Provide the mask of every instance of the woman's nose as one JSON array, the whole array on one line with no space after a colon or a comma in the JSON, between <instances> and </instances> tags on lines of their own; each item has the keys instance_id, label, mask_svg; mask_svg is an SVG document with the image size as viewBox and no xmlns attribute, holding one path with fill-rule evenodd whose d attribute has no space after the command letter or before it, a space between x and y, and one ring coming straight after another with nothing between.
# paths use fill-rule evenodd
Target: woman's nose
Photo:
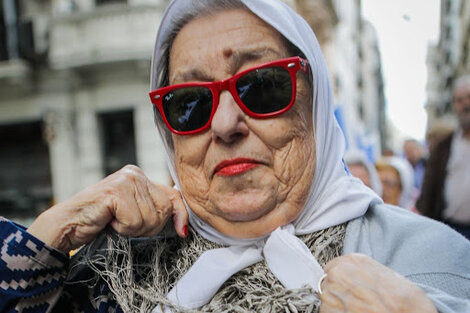
<instances>
[{"instance_id":1,"label":"woman's nose","mask_svg":"<svg viewBox=\"0 0 470 313\"><path fill-rule=\"evenodd\" d=\"M230 143L248 135L249 131L248 125L246 123L245 118L245 114L236 103L229 91L224 91L220 94L218 107L213 117L211 125L212 135L215 140L221 140L226 143Z\"/></svg>"}]
</instances>

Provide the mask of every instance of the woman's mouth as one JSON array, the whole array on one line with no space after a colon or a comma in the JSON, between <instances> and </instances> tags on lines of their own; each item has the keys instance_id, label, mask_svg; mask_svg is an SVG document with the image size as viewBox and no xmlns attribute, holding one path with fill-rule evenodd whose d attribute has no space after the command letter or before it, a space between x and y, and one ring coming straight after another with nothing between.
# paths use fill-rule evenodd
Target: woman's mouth
<instances>
[{"instance_id":1,"label":"woman's mouth","mask_svg":"<svg viewBox=\"0 0 470 313\"><path fill-rule=\"evenodd\" d=\"M260 165L261 164L252 159L242 158L235 158L237 159L225 160L218 164L215 169L215 174L221 176L233 176L242 174Z\"/></svg>"}]
</instances>

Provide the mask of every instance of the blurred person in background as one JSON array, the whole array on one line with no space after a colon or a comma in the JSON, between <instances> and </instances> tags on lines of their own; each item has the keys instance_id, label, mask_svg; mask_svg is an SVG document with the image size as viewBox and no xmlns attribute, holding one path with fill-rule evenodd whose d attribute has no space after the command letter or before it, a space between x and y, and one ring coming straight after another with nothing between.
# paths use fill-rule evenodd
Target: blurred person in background
<instances>
[{"instance_id":1,"label":"blurred person in background","mask_svg":"<svg viewBox=\"0 0 470 313\"><path fill-rule=\"evenodd\" d=\"M414 206L414 199L415 189L413 185L414 180L413 175L413 170L410 164L406 160L396 156L389 157L384 157L378 160L376 164L376 168L382 185L383 190L382 197L385 203L401 207L410 210L412 210Z\"/></svg>"},{"instance_id":2,"label":"blurred person in background","mask_svg":"<svg viewBox=\"0 0 470 313\"><path fill-rule=\"evenodd\" d=\"M431 152L426 169L421 194L416 205L418 210L424 215L446 223L470 240L470 117L470 75L459 77L454 83L452 104L458 120L459 128L439 142Z\"/></svg>"},{"instance_id":3,"label":"blurred person in background","mask_svg":"<svg viewBox=\"0 0 470 313\"><path fill-rule=\"evenodd\" d=\"M436 145L455 131L455 127L453 126L451 122L447 121L440 120L436 120L429 128L426 133L426 137L427 149L430 152L435 149ZM424 181L424 175L423 178Z\"/></svg>"},{"instance_id":4,"label":"blurred person in background","mask_svg":"<svg viewBox=\"0 0 470 313\"><path fill-rule=\"evenodd\" d=\"M413 168L414 176L414 186L418 193L421 189L426 164L426 160L424 148L420 142L415 139L406 139L403 145L403 150L405 157Z\"/></svg>"},{"instance_id":5,"label":"blurred person in background","mask_svg":"<svg viewBox=\"0 0 470 313\"><path fill-rule=\"evenodd\" d=\"M367 186L376 192L380 197L382 194L382 185L374 165L366 156L362 151L358 150L350 150L346 152L344 159L349 171L351 175L358 178Z\"/></svg>"},{"instance_id":6,"label":"blurred person in background","mask_svg":"<svg viewBox=\"0 0 470 313\"><path fill-rule=\"evenodd\" d=\"M388 157L397 155L395 153L395 151L391 148L385 148L382 152L382 156Z\"/></svg>"}]
</instances>

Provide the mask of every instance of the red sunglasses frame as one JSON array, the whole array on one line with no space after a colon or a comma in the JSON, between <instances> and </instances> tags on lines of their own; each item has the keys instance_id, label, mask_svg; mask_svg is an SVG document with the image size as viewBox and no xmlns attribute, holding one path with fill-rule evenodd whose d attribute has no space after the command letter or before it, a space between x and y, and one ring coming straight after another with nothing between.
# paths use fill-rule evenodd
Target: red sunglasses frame
<instances>
[{"instance_id":1,"label":"red sunglasses frame","mask_svg":"<svg viewBox=\"0 0 470 313\"><path fill-rule=\"evenodd\" d=\"M290 109L295 101L296 97L296 73L300 70L308 74L309 70L308 60L296 56L265 63L245 70L229 78L223 80L212 82L193 82L178 84L160 88L152 91L149 94L151 102L156 106L166 125L173 133L180 135L189 135L198 133L204 131L210 127L211 123L219 104L219 96L221 91L228 90L239 107L248 115L255 118L267 118L279 115ZM236 83L238 79L248 73L256 70L275 66L285 68L290 74L292 85L292 93L290 103L284 108L278 111L267 113L255 113L249 110L239 97L236 88ZM204 87L210 90L213 98L212 109L207 123L198 129L187 131L179 131L173 128L169 123L165 115L163 108L162 99L165 94L169 92L184 87Z\"/></svg>"}]
</instances>

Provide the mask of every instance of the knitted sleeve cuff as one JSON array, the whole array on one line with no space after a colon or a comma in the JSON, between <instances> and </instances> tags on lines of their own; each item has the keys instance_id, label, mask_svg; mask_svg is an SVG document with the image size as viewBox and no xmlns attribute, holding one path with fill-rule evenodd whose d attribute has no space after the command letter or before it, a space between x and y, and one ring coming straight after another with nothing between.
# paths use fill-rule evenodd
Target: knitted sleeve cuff
<instances>
[{"instance_id":1,"label":"knitted sleeve cuff","mask_svg":"<svg viewBox=\"0 0 470 313\"><path fill-rule=\"evenodd\" d=\"M0 262L5 262L7 267L11 267L10 270L20 269L27 270L29 265L30 269L41 267L41 269L53 268L57 269L61 268L65 268L68 262L68 257L59 251L49 246L26 231L25 228L7 219L0 217L0 239L3 241L0 253Z\"/></svg>"}]
</instances>

